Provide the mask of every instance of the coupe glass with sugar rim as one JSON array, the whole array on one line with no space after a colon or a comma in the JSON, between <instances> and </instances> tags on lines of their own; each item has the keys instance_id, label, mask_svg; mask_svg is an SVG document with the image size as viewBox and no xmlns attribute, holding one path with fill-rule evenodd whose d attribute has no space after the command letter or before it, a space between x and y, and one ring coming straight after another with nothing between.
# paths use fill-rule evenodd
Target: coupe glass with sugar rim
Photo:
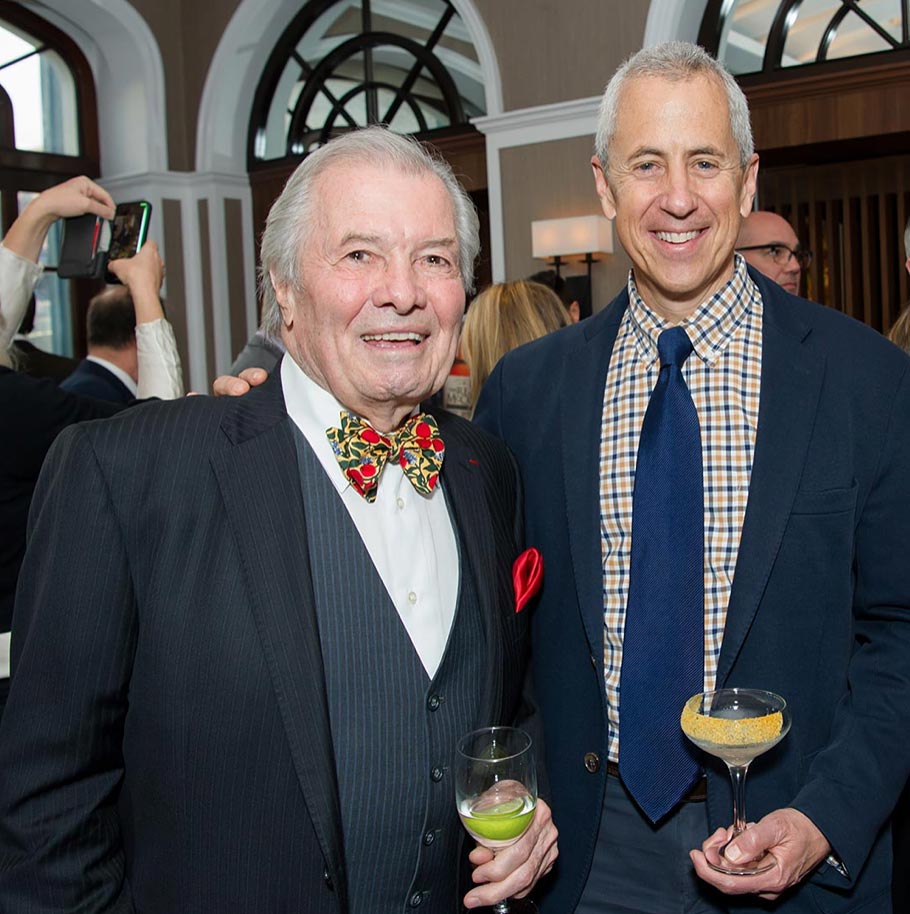
<instances>
[{"instance_id":1,"label":"coupe glass with sugar rim","mask_svg":"<svg viewBox=\"0 0 910 914\"><path fill-rule=\"evenodd\" d=\"M681 727L685 735L702 750L725 761L730 773L733 791L733 839L746 829L745 787L747 771L754 758L772 748L787 734L792 721L786 701L778 695L763 690L728 688L694 695L684 706L681 717ZM731 875L755 875L769 870L774 864L768 853L756 860L735 864L726 860L721 848L719 864L708 862L713 869Z\"/></svg>"},{"instance_id":2,"label":"coupe glass with sugar rim","mask_svg":"<svg viewBox=\"0 0 910 914\"><path fill-rule=\"evenodd\" d=\"M509 727L488 727L468 733L459 742L456 755L455 788L457 810L463 824L470 835L480 844L497 851L517 842L533 821L537 799L536 763L530 736L522 730ZM536 905L526 899L520 901L507 899L494 905L492 909L497 914L530 914L537 911Z\"/></svg>"}]
</instances>

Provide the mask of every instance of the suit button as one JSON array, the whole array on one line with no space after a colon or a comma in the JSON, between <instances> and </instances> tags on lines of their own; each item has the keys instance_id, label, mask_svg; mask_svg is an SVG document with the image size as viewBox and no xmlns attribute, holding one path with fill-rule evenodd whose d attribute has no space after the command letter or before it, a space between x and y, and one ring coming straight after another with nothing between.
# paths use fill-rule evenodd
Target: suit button
<instances>
[{"instance_id":1,"label":"suit button","mask_svg":"<svg viewBox=\"0 0 910 914\"><path fill-rule=\"evenodd\" d=\"M436 838L436 833L433 831L427 831L423 838L423 843L425 846L429 846L433 844Z\"/></svg>"},{"instance_id":2,"label":"suit button","mask_svg":"<svg viewBox=\"0 0 910 914\"><path fill-rule=\"evenodd\" d=\"M329 871L325 867L323 875L324 881L327 887L330 891L334 891L333 881L330 876Z\"/></svg>"},{"instance_id":3,"label":"suit button","mask_svg":"<svg viewBox=\"0 0 910 914\"><path fill-rule=\"evenodd\" d=\"M419 907L423 903L424 899L424 894L420 892L416 892L412 894L409 900L410 907L415 908Z\"/></svg>"},{"instance_id":4,"label":"suit button","mask_svg":"<svg viewBox=\"0 0 910 914\"><path fill-rule=\"evenodd\" d=\"M600 770L601 762L599 755L594 752L587 752L584 757L584 766L589 773L596 773Z\"/></svg>"},{"instance_id":5,"label":"suit button","mask_svg":"<svg viewBox=\"0 0 910 914\"><path fill-rule=\"evenodd\" d=\"M428 697L427 704L429 711L436 711L440 707L441 701L440 695L433 694Z\"/></svg>"},{"instance_id":6,"label":"suit button","mask_svg":"<svg viewBox=\"0 0 910 914\"><path fill-rule=\"evenodd\" d=\"M444 775L444 769L438 766L437 766L432 769L430 774L432 781L438 783L443 779Z\"/></svg>"}]
</instances>

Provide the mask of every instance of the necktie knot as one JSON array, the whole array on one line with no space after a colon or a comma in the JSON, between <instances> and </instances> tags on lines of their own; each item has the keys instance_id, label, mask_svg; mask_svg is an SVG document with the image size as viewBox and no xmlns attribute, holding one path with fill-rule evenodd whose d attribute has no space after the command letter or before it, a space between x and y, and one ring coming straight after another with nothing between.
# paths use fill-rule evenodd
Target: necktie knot
<instances>
[{"instance_id":1,"label":"necktie knot","mask_svg":"<svg viewBox=\"0 0 910 914\"><path fill-rule=\"evenodd\" d=\"M345 411L341 413L340 428L329 428L326 433L342 472L356 490L371 504L375 500L382 471L388 461L397 462L417 492L423 495L430 495L437 484L445 449L436 421L428 414L421 414L411 417L402 427L388 434L380 433L359 417Z\"/></svg>"},{"instance_id":2,"label":"necktie knot","mask_svg":"<svg viewBox=\"0 0 910 914\"><path fill-rule=\"evenodd\" d=\"M658 338L658 349L661 368L671 364L681 368L693 350L693 345L683 326L676 326L663 331Z\"/></svg>"}]
</instances>

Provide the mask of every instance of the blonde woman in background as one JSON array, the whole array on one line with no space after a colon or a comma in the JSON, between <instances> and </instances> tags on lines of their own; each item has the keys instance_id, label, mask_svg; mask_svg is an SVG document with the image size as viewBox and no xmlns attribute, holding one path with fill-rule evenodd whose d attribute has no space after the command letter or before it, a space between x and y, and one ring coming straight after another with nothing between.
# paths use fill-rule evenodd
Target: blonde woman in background
<instances>
[{"instance_id":1,"label":"blonde woman in background","mask_svg":"<svg viewBox=\"0 0 910 914\"><path fill-rule=\"evenodd\" d=\"M540 283L521 280L491 285L478 295L467 310L462 333L461 352L470 369L472 408L478 399L482 386L501 357L515 348L571 323L569 314L559 297L550 289Z\"/></svg>"}]
</instances>

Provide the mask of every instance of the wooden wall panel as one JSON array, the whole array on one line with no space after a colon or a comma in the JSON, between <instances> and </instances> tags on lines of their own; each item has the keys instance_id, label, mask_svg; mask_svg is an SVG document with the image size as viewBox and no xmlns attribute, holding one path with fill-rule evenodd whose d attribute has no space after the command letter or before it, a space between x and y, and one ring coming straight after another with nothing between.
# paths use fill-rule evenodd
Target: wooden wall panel
<instances>
[{"instance_id":1,"label":"wooden wall panel","mask_svg":"<svg viewBox=\"0 0 910 914\"><path fill-rule=\"evenodd\" d=\"M772 168L759 172L759 199L761 208L778 212L795 226L798 237L816 253L807 275L807 296L842 311L886 333L910 295L904 261L903 233L910 210L910 156L897 156L856 162Z\"/></svg>"}]
</instances>

